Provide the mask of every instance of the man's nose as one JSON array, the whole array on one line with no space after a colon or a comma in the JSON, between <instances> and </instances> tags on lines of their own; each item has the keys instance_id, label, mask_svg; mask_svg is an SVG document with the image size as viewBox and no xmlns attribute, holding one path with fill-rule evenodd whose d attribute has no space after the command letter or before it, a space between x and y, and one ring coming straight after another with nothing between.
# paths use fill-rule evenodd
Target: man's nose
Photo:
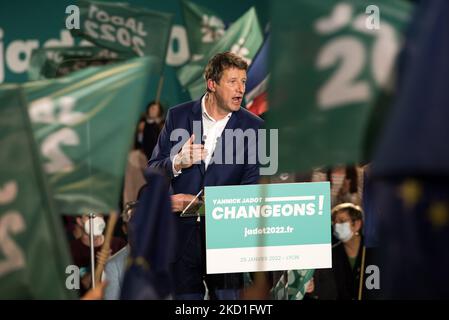
<instances>
[{"instance_id":1,"label":"man's nose","mask_svg":"<svg viewBox=\"0 0 449 320\"><path fill-rule=\"evenodd\" d=\"M239 93L243 94L245 90L245 84L241 83L239 83L237 87L237 89L238 93Z\"/></svg>"}]
</instances>

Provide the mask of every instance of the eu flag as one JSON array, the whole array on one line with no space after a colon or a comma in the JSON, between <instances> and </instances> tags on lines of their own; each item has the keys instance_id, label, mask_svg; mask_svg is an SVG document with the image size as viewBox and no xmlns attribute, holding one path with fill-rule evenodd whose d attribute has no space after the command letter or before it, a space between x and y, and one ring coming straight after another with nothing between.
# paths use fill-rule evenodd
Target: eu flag
<instances>
[{"instance_id":1,"label":"eu flag","mask_svg":"<svg viewBox=\"0 0 449 320\"><path fill-rule=\"evenodd\" d=\"M174 217L172 212L169 191L169 180L155 168L146 168L145 175L147 184L141 192L137 209L129 223L130 256L128 260L128 268L124 277L121 295L121 299L133 300L164 299L169 298L172 292L173 286L169 268L175 242Z\"/></svg>"},{"instance_id":2,"label":"eu flag","mask_svg":"<svg viewBox=\"0 0 449 320\"><path fill-rule=\"evenodd\" d=\"M449 298L449 167L449 125L449 92L447 84L449 80L449 21L447 17L449 13L449 2L445 0L420 1L416 9L416 13L410 27L402 59L396 100L373 162L373 175L376 180L375 184L376 204L381 211L379 218L379 232L383 264L381 269L382 281L386 294L385 298Z\"/></svg>"}]
</instances>

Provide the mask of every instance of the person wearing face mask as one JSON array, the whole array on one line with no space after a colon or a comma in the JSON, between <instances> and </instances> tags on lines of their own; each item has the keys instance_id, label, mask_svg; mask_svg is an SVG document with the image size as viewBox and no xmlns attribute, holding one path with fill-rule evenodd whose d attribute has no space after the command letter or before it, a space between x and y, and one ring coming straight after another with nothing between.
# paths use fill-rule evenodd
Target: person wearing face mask
<instances>
[{"instance_id":1,"label":"person wearing face mask","mask_svg":"<svg viewBox=\"0 0 449 320\"><path fill-rule=\"evenodd\" d=\"M80 275L81 279L80 284L80 294L82 295L87 292L91 285L91 272L90 268L91 264L90 257L90 236L89 215L84 215L76 218L76 222L82 230L82 234L80 238L70 242L70 248L74 264L80 268ZM99 253L105 240L104 233L106 225L103 215L96 215L93 221L93 234L94 236L93 241L96 260L96 265L101 258L105 261L109 257L101 257ZM113 254L126 245L126 241L116 237L112 237L110 246L111 250L110 254Z\"/></svg>"},{"instance_id":2,"label":"person wearing face mask","mask_svg":"<svg viewBox=\"0 0 449 320\"><path fill-rule=\"evenodd\" d=\"M351 203L343 203L336 206L332 209L332 216L333 234L338 241L333 247L332 252L333 270L337 292L337 299L350 299L355 300L359 299L359 291L361 285L363 293L365 290L365 282L360 278L366 274L361 272L361 268L365 268L370 264L372 254L364 246L362 233L363 219L363 211L360 207Z\"/></svg>"},{"instance_id":3,"label":"person wearing face mask","mask_svg":"<svg viewBox=\"0 0 449 320\"><path fill-rule=\"evenodd\" d=\"M315 271L314 276L314 291L309 294L307 298L323 300L357 300L360 282L360 272L363 253L363 238L361 233L363 222L362 208L352 203L343 203L336 206L332 209L332 229L333 233L332 260L332 269L320 269Z\"/></svg>"}]
</instances>

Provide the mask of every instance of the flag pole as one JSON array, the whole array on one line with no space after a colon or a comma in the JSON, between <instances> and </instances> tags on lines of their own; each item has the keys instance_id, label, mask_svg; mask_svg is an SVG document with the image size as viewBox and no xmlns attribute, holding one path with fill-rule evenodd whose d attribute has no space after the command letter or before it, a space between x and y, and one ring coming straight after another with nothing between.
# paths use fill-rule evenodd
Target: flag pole
<instances>
[{"instance_id":1,"label":"flag pole","mask_svg":"<svg viewBox=\"0 0 449 320\"><path fill-rule=\"evenodd\" d=\"M96 284L95 279L95 275L93 271L94 269L95 271L95 262L94 247L94 243L93 224L93 220L95 216L92 212L89 215L89 236L90 242L89 240L90 248L91 268L91 285L94 290Z\"/></svg>"},{"instance_id":2,"label":"flag pole","mask_svg":"<svg viewBox=\"0 0 449 320\"><path fill-rule=\"evenodd\" d=\"M108 223L106 229L105 239L100 252L100 256L104 257L108 255L110 250L110 246L114 231L116 223L118 219L118 215L116 211L112 211L109 216ZM101 281L101 276L103 272L105 264L106 261L102 261L100 258L95 269L95 274L96 284L99 284Z\"/></svg>"},{"instance_id":3,"label":"flag pole","mask_svg":"<svg viewBox=\"0 0 449 320\"><path fill-rule=\"evenodd\" d=\"M156 95L156 100L155 98L156 103L159 103L160 101L162 90L163 85L164 81L164 75L162 74L159 80L158 87Z\"/></svg>"},{"instance_id":4,"label":"flag pole","mask_svg":"<svg viewBox=\"0 0 449 320\"><path fill-rule=\"evenodd\" d=\"M289 300L288 293L289 293L288 288L289 290L288 274L288 270L284 270L283 273L284 278L285 282L284 291L284 298L285 300Z\"/></svg>"},{"instance_id":5,"label":"flag pole","mask_svg":"<svg viewBox=\"0 0 449 320\"><path fill-rule=\"evenodd\" d=\"M358 294L358 300L362 300L362 293L363 283L365 263L366 248L367 247L363 246L362 253L362 257L360 273L359 291Z\"/></svg>"}]
</instances>

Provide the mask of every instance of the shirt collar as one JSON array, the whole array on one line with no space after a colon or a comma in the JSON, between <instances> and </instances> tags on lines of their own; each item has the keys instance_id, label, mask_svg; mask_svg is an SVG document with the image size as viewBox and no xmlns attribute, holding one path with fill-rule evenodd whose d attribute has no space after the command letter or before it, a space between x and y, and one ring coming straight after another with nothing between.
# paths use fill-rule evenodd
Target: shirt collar
<instances>
[{"instance_id":1,"label":"shirt collar","mask_svg":"<svg viewBox=\"0 0 449 320\"><path fill-rule=\"evenodd\" d=\"M201 107L203 116L204 116L208 119L214 122L217 122L217 120L216 120L209 115L206 109L205 102L207 94L207 93L202 97L201 102ZM232 116L232 112L231 112L227 114L228 115L219 121L223 120L228 119Z\"/></svg>"}]
</instances>

